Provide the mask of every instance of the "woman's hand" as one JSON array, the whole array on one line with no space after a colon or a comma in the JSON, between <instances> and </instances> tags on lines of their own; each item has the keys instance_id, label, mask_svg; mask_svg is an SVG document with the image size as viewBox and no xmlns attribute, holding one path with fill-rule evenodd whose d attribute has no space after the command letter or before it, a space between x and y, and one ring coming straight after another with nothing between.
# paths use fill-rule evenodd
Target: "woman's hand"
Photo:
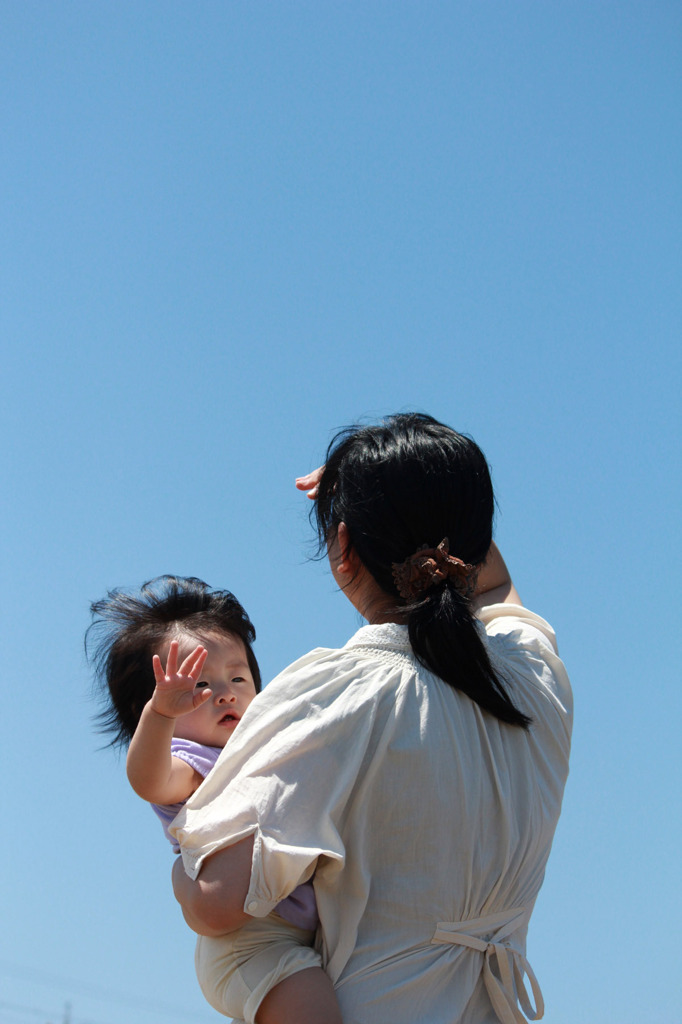
<instances>
[{"instance_id":1,"label":"woman's hand","mask_svg":"<svg viewBox=\"0 0 682 1024\"><path fill-rule=\"evenodd\" d=\"M307 495L309 499L314 500L317 498L320 480L324 471L325 466L320 466L315 470L308 474L297 478L295 484L296 488L302 491L307 491Z\"/></svg>"},{"instance_id":2,"label":"woman's hand","mask_svg":"<svg viewBox=\"0 0 682 1024\"><path fill-rule=\"evenodd\" d=\"M189 713L206 701L212 692L209 688L195 689L208 654L206 649L199 644L177 669L179 643L175 640L171 642L165 669L158 655L153 655L153 668L156 686L150 702L151 707L157 714L173 719Z\"/></svg>"}]
</instances>

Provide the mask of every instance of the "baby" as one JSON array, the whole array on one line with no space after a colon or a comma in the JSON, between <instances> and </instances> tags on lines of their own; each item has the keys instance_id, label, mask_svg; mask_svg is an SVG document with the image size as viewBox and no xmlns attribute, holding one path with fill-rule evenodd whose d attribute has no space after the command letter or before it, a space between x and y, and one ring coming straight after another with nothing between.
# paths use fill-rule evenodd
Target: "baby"
<instances>
[{"instance_id":1,"label":"baby","mask_svg":"<svg viewBox=\"0 0 682 1024\"><path fill-rule=\"evenodd\" d=\"M228 591L214 591L199 579L163 576L145 584L137 594L116 590L91 606L93 621L86 638L86 649L102 687L106 706L98 718L103 729L113 734L112 745L128 745L127 774L134 791L151 804L175 850L180 851L167 830L183 803L196 791L213 766L261 686L260 673L252 648L256 631L241 604ZM312 947L318 916L311 882L299 886L266 919L254 918L237 931L215 938L199 936L196 959L201 989L211 1005L220 1013L255 1024L342 1024L330 979L323 971L319 954Z\"/></svg>"}]
</instances>

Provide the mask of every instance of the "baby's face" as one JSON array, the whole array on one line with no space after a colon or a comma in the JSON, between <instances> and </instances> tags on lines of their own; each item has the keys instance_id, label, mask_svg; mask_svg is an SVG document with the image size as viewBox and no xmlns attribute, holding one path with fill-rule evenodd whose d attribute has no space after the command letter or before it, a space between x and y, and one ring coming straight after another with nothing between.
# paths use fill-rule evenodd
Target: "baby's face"
<instances>
[{"instance_id":1,"label":"baby's face","mask_svg":"<svg viewBox=\"0 0 682 1024\"><path fill-rule=\"evenodd\" d=\"M216 634L211 639L199 641L208 653L196 688L210 688L211 696L200 707L176 720L174 735L209 746L224 747L248 706L256 695L256 688L248 663L244 645L239 637L227 634ZM180 642L178 656L179 665L196 648L198 641L184 637Z\"/></svg>"}]
</instances>

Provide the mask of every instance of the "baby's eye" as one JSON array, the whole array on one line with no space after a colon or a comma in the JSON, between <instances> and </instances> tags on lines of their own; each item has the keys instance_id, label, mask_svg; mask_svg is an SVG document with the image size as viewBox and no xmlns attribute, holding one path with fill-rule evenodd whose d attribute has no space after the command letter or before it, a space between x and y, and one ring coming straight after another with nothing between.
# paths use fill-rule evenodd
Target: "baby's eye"
<instances>
[{"instance_id":1,"label":"baby's eye","mask_svg":"<svg viewBox=\"0 0 682 1024\"><path fill-rule=\"evenodd\" d=\"M246 681L244 677L238 676L232 678L232 682L235 683L245 682Z\"/></svg>"},{"instance_id":2,"label":"baby's eye","mask_svg":"<svg viewBox=\"0 0 682 1024\"><path fill-rule=\"evenodd\" d=\"M209 683L205 681L200 681L196 683L195 687L196 689L200 689L209 687Z\"/></svg>"}]
</instances>

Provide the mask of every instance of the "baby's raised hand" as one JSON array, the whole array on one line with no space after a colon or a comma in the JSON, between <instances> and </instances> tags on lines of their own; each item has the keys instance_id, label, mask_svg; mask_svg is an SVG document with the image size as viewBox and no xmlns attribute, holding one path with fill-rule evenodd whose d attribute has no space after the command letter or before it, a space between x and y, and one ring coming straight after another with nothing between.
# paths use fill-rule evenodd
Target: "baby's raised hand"
<instances>
[{"instance_id":1,"label":"baby's raised hand","mask_svg":"<svg viewBox=\"0 0 682 1024\"><path fill-rule=\"evenodd\" d=\"M199 644L177 668L179 643L174 640L170 645L165 670L158 655L153 655L153 667L156 685L151 701L151 707L159 714L169 718L176 718L189 713L202 704L211 695L210 688L195 689L207 657L207 650Z\"/></svg>"}]
</instances>

